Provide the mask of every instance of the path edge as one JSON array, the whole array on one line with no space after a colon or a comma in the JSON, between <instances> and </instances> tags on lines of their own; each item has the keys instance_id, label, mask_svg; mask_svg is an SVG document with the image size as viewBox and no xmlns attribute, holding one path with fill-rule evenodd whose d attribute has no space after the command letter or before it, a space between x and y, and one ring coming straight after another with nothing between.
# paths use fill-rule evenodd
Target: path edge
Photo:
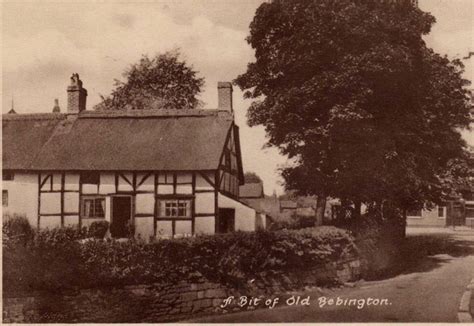
<instances>
[{"instance_id":1,"label":"path edge","mask_svg":"<svg viewBox=\"0 0 474 326\"><path fill-rule=\"evenodd\" d=\"M461 298L457 315L459 323L472 323L473 321L473 317L469 311L474 310L474 307L471 307L471 301L473 295L474 285L474 279L472 279L470 283L467 285L465 290Z\"/></svg>"}]
</instances>

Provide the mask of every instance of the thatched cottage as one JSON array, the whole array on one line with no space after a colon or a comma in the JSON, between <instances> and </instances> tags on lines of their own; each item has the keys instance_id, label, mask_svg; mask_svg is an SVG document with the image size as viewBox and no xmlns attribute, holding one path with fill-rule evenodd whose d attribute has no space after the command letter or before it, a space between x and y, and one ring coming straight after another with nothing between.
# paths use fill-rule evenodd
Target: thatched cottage
<instances>
[{"instance_id":1,"label":"thatched cottage","mask_svg":"<svg viewBox=\"0 0 474 326\"><path fill-rule=\"evenodd\" d=\"M235 123L232 105L232 85L224 81L218 84L219 107L215 110L178 110L86 111L86 92L78 75L73 75L68 91L67 113L60 113L56 106L53 113L35 114L3 114L3 212L25 215L31 224L38 228L74 225L86 226L95 221L106 220L111 223L112 237L124 237L129 229L135 229L135 234L145 239L156 236L184 236L205 233L217 233L238 230L251 231L261 224L254 209L239 201L239 185L244 184L238 127Z\"/></svg>"}]
</instances>

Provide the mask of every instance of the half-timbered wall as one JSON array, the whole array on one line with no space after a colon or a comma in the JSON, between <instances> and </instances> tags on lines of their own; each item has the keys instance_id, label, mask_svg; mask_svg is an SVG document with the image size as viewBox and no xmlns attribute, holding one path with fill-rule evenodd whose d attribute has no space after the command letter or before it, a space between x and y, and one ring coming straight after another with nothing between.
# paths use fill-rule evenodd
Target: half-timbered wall
<instances>
[{"instance_id":1,"label":"half-timbered wall","mask_svg":"<svg viewBox=\"0 0 474 326\"><path fill-rule=\"evenodd\" d=\"M42 172L37 175L38 181L38 201L37 224L37 228L52 228L62 226L71 226L80 224L79 213L80 187L79 186L79 175L62 172Z\"/></svg>"},{"instance_id":2,"label":"half-timbered wall","mask_svg":"<svg viewBox=\"0 0 474 326\"><path fill-rule=\"evenodd\" d=\"M194 172L159 172L153 173L139 172L102 172L95 177L90 177L95 172L90 172L87 178L78 173L62 172L42 172L35 175L20 174L15 181L22 179L26 182L16 182L17 186L25 195L13 193L9 196L12 203L15 198L23 198L26 205L17 205L11 208L18 213L22 211L14 207L24 207L29 210L26 214L32 224L40 228L50 228L62 226L89 226L92 222L102 220L113 222L112 209L112 201L115 196L131 196L131 209L136 235L146 240L155 236L160 237L187 236L195 234L211 234L216 232L216 221L218 221L219 208L236 207L236 229L251 230L246 224L254 224L255 219L251 209L243 206L229 197L219 195L218 185L223 183L220 171L198 171ZM89 217L84 214L85 207L84 200L99 199L103 205L104 214L100 217ZM14 189L8 182L4 182L4 188ZM30 186L28 190L20 185L24 183ZM240 218L252 220L247 222L241 222ZM29 197L34 202L26 204Z\"/></svg>"},{"instance_id":3,"label":"half-timbered wall","mask_svg":"<svg viewBox=\"0 0 474 326\"><path fill-rule=\"evenodd\" d=\"M232 197L237 198L239 197L239 189L238 166L238 161L237 156L236 145L234 137L233 129L230 129L227 141L223 153L221 160L219 172L219 187L220 191Z\"/></svg>"}]
</instances>

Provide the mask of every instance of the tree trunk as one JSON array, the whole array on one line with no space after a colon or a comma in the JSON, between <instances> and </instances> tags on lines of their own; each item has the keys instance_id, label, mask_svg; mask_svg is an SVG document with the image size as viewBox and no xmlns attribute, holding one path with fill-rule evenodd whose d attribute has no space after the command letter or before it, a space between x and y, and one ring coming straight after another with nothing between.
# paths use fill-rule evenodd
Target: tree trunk
<instances>
[{"instance_id":1,"label":"tree trunk","mask_svg":"<svg viewBox=\"0 0 474 326\"><path fill-rule=\"evenodd\" d=\"M355 201L354 204L354 217L357 221L358 220L361 218L361 209L362 205L361 201Z\"/></svg>"},{"instance_id":2,"label":"tree trunk","mask_svg":"<svg viewBox=\"0 0 474 326\"><path fill-rule=\"evenodd\" d=\"M322 196L317 196L316 209L316 221L318 224L321 220L321 224L324 220L324 216L326 205L327 198L326 197L321 195Z\"/></svg>"}]
</instances>

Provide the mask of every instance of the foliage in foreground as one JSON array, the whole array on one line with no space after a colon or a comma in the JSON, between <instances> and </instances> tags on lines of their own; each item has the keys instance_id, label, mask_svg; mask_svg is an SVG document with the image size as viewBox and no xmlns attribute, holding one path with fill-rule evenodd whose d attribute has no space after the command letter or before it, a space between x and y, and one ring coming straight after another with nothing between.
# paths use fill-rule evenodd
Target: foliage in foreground
<instances>
[{"instance_id":1,"label":"foliage in foreground","mask_svg":"<svg viewBox=\"0 0 474 326\"><path fill-rule=\"evenodd\" d=\"M119 242L93 239L79 240L85 236L78 230L69 228L41 231L25 244L8 242L3 244L3 283L5 292L44 290L51 291L77 287L82 288L101 286L118 286L128 284L141 284L153 282L173 282L187 280L202 276L210 280L225 284L242 285L250 279L262 277L267 275L308 270L328 262L355 255L356 251L353 239L348 232L334 227L321 227L298 230L287 230L274 232L262 231L251 233L238 232L229 234L210 235L188 238L161 240L147 244L135 241Z\"/></svg>"}]
</instances>

